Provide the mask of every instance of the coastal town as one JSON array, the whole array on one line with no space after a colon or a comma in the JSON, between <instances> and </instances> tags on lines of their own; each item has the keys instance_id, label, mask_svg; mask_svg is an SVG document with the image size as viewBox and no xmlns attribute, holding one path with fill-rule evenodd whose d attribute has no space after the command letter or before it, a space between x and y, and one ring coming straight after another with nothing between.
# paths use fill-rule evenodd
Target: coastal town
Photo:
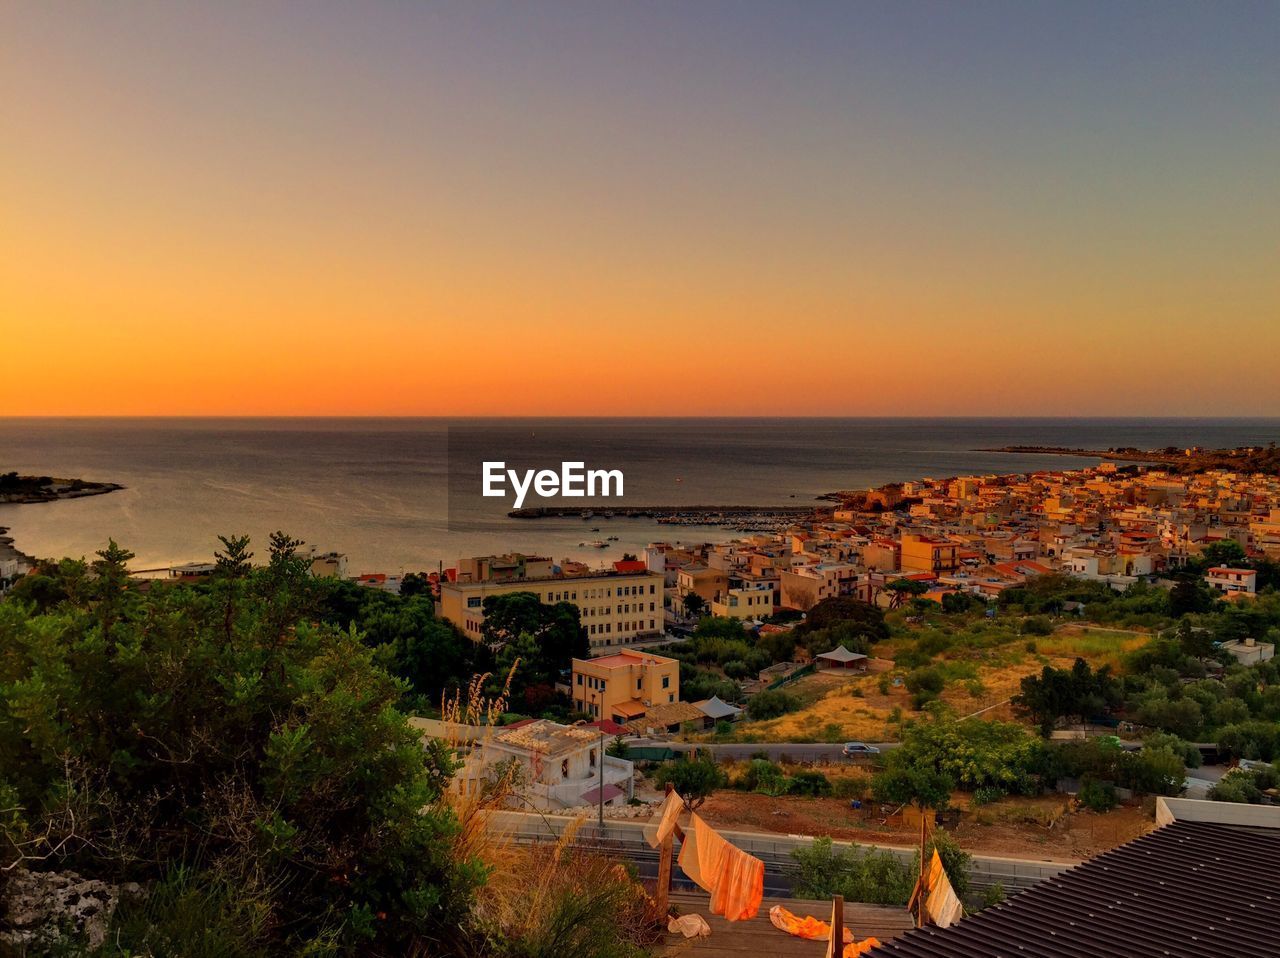
<instances>
[{"instance_id":1,"label":"coastal town","mask_svg":"<svg viewBox=\"0 0 1280 958\"><path fill-rule=\"evenodd\" d=\"M638 869L658 911L701 908L696 892L716 885L671 849L697 829L757 875L742 906L744 918L762 894L776 919L770 924L730 921L717 909L691 939L735 953L778 946L797 908L819 913L834 895L868 955L899 941L908 948L912 926L971 928L987 915L996 935L1007 933L1002 908L1031 908L1050 883L1079 881L1099 854L1135 855L1191 822L1252 829L1264 841L1279 827L1262 808L1280 800L1274 652L1280 637L1280 475L1209 467L1173 469L1168 451L1156 462L1126 452L1079 468L921 479L835 493L805 508L615 508L583 516L601 530L638 513L725 530L721 542L664 541L597 563L510 551L421 572L354 572L342 553L273 536L327 598L330 620L392 656L391 669L419 693L402 704L427 752L443 742L454 757L446 800L461 809L476 808L530 850L573 840L588 855L603 843ZM128 572L139 594L215 586L230 568L249 569L247 541L230 538L214 559ZM0 535L0 592L43 603L69 568L38 561ZM953 905L903 911L914 868L924 884L922 833L932 849L947 851L930 887L951 890ZM60 480L31 486L26 505L112 491L110 484ZM398 658L407 628L434 649L425 666ZM859 855L879 856L883 889L853 881ZM653 953L673 954L689 945L674 920Z\"/></svg>"}]
</instances>

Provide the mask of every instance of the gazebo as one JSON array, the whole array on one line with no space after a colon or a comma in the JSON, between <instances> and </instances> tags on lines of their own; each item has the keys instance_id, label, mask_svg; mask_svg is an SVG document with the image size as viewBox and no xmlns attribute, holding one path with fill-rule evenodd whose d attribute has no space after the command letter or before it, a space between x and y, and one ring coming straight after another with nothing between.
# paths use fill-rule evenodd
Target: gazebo
<instances>
[{"instance_id":1,"label":"gazebo","mask_svg":"<svg viewBox=\"0 0 1280 958\"><path fill-rule=\"evenodd\" d=\"M864 654L852 652L841 645L832 651L819 654L814 658L819 669L842 669L852 671L866 671L869 656Z\"/></svg>"}]
</instances>

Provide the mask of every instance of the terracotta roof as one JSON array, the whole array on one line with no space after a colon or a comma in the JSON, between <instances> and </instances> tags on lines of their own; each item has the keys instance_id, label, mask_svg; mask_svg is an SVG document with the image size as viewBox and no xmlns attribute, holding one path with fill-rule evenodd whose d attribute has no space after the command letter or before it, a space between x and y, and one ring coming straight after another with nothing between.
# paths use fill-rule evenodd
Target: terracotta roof
<instances>
[{"instance_id":1,"label":"terracotta roof","mask_svg":"<svg viewBox=\"0 0 1280 958\"><path fill-rule=\"evenodd\" d=\"M621 715L628 719L635 718L641 718L645 716L647 711L647 706L642 702L635 699L620 702L611 707L611 712Z\"/></svg>"},{"instance_id":2,"label":"terracotta roof","mask_svg":"<svg viewBox=\"0 0 1280 958\"><path fill-rule=\"evenodd\" d=\"M692 703L684 702L676 702L651 708L644 717L626 723L626 729L639 734L645 733L649 728L669 726L691 721L700 722L705 719L704 713Z\"/></svg>"}]
</instances>

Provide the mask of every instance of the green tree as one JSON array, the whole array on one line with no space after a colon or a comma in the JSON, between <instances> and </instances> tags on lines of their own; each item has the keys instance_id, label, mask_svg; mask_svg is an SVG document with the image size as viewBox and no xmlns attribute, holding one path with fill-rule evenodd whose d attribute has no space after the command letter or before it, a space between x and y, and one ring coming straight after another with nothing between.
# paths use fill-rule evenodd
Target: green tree
<instances>
[{"instance_id":1,"label":"green tree","mask_svg":"<svg viewBox=\"0 0 1280 958\"><path fill-rule=\"evenodd\" d=\"M18 867L25 859L107 880L152 881L188 868L209 888L236 889L263 911L261 948L277 953L335 946L372 952L442 951L483 871L477 863L454 860L456 823L440 793L453 768L450 756L434 742L427 747L395 707L404 686L378 667L357 634L316 620L317 587L288 537L273 537L270 564L251 568L247 539L224 539L214 579L206 587L156 582L144 593L123 572L130 554L112 544L97 556L88 581L60 583L65 600L44 611L13 597L0 603L0 803L9 812L0 823L0 868Z\"/></svg>"},{"instance_id":2,"label":"green tree","mask_svg":"<svg viewBox=\"0 0 1280 958\"><path fill-rule=\"evenodd\" d=\"M1170 614L1177 619L1187 615L1210 612L1216 601L1216 597L1210 587L1200 579L1185 579L1176 583L1170 591L1169 600Z\"/></svg>"},{"instance_id":3,"label":"green tree","mask_svg":"<svg viewBox=\"0 0 1280 958\"><path fill-rule=\"evenodd\" d=\"M1246 554L1244 549L1236 540L1224 539L1210 544L1203 549L1201 555L1201 561L1204 567L1238 567L1246 560Z\"/></svg>"},{"instance_id":4,"label":"green tree","mask_svg":"<svg viewBox=\"0 0 1280 958\"><path fill-rule=\"evenodd\" d=\"M869 644L889 638L889 630L882 610L853 596L835 596L820 601L807 613L804 621L795 629L797 637L802 641L810 633L840 625L846 628L845 635L862 635Z\"/></svg>"},{"instance_id":5,"label":"green tree","mask_svg":"<svg viewBox=\"0 0 1280 958\"><path fill-rule=\"evenodd\" d=\"M1121 702L1120 684L1112 677L1109 666L1103 666L1095 671L1082 659L1077 658L1070 671L1045 666L1039 676L1025 676L1020 683L1020 693L1012 699L1015 711L1035 721L1043 736L1048 736L1059 718L1070 717L1083 720Z\"/></svg>"},{"instance_id":6,"label":"green tree","mask_svg":"<svg viewBox=\"0 0 1280 958\"><path fill-rule=\"evenodd\" d=\"M482 637L490 647L498 649L498 662L503 672L519 658L520 664L511 688L528 697L530 688L541 687L543 695L549 694L553 686L570 667L573 658L586 658L589 654L589 639L581 623L578 607L569 602L543 604L537 595L526 591L489 597L482 602L485 615Z\"/></svg>"},{"instance_id":7,"label":"green tree","mask_svg":"<svg viewBox=\"0 0 1280 958\"><path fill-rule=\"evenodd\" d=\"M710 754L703 754L697 757L671 760L659 767L654 778L661 785L671 784L683 799L686 807L692 811L701 806L714 791L727 785L727 776Z\"/></svg>"},{"instance_id":8,"label":"green tree","mask_svg":"<svg viewBox=\"0 0 1280 958\"><path fill-rule=\"evenodd\" d=\"M746 709L749 718L756 721L771 719L796 710L800 707L800 700L792 694L782 689L770 690L766 689L754 694L747 700Z\"/></svg>"},{"instance_id":9,"label":"green tree","mask_svg":"<svg viewBox=\"0 0 1280 958\"><path fill-rule=\"evenodd\" d=\"M707 606L705 599L700 595L695 592L689 592L684 595L682 601L683 609L688 617L697 617L703 614Z\"/></svg>"},{"instance_id":10,"label":"green tree","mask_svg":"<svg viewBox=\"0 0 1280 958\"><path fill-rule=\"evenodd\" d=\"M890 609L898 609L907 598L922 596L928 592L928 586L924 583L914 579L900 578L885 584L885 591L891 592Z\"/></svg>"}]
</instances>

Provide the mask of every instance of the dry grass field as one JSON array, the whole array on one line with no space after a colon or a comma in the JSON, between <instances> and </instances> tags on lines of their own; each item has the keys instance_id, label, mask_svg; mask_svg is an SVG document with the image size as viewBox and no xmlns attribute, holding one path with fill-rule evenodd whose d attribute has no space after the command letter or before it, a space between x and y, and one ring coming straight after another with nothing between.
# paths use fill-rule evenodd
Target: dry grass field
<instances>
[{"instance_id":1,"label":"dry grass field","mask_svg":"<svg viewBox=\"0 0 1280 958\"><path fill-rule=\"evenodd\" d=\"M979 712L995 720L1015 717L1008 700L1017 694L1023 677L1039 673L1045 665L1068 669L1079 656L1096 668L1108 664L1117 669L1123 657L1151 639L1148 634L1105 629L1072 623L1058 626L1050 636L1025 636L996 646L957 642L932 660L948 677L940 699L962 716ZM740 723L734 738L752 741L884 741L898 738L900 721L913 717L912 696L901 680L907 670L893 666L892 657L914 640L909 633L877 645L871 670L865 676L823 672L807 676L785 688L802 702L800 710L766 721Z\"/></svg>"}]
</instances>

